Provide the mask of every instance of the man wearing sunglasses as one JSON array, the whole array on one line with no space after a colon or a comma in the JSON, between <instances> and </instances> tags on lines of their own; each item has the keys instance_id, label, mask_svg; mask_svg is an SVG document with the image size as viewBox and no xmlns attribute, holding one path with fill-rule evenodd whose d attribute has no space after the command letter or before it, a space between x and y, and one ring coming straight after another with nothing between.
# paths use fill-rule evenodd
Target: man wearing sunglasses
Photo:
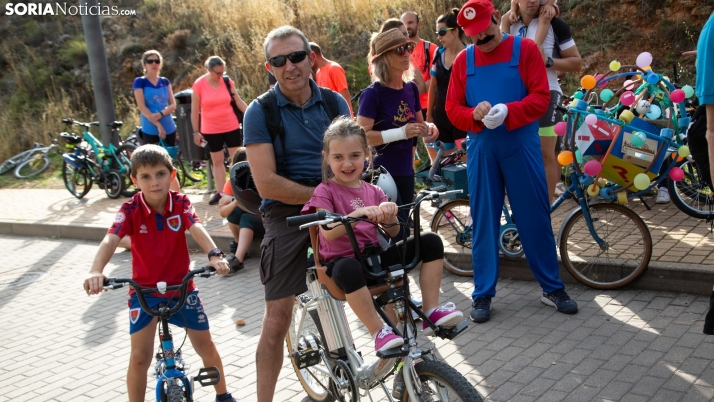
<instances>
[{"instance_id":1,"label":"man wearing sunglasses","mask_svg":"<svg viewBox=\"0 0 714 402\"><path fill-rule=\"evenodd\" d=\"M331 122L330 114L335 106L339 115L350 117L350 111L346 101L337 93L328 89L321 89L309 78L315 57L304 34L294 27L284 26L271 31L264 41L265 65L278 81L275 87L251 103L245 112L244 133L246 150L254 182L263 201L260 208L266 233L261 246L261 281L265 288L266 305L262 330L256 355L258 402L272 401L279 372L282 366L284 353L283 344L291 319L294 296L307 290L305 279L307 264L307 251L310 243L309 232L287 227L286 217L299 215L303 206L311 197L321 178L322 142L324 132ZM274 138L275 129L274 118L271 114L279 114L280 137ZM265 100L272 97L275 102L275 109L265 107Z\"/></svg>"},{"instance_id":2,"label":"man wearing sunglasses","mask_svg":"<svg viewBox=\"0 0 714 402\"><path fill-rule=\"evenodd\" d=\"M430 71L438 46L428 41L419 38L418 34L421 24L418 14L413 11L408 11L403 14L400 19L405 25L407 29L409 39L417 44L411 54L411 60L412 64L419 72L423 78L427 89L429 88L431 76ZM428 105L428 90L420 95L420 101L422 109L422 115L426 120L426 112Z\"/></svg>"},{"instance_id":3,"label":"man wearing sunglasses","mask_svg":"<svg viewBox=\"0 0 714 402\"><path fill-rule=\"evenodd\" d=\"M495 296L499 267L498 243L500 219L506 191L514 215L518 217L518 228L528 264L543 290L541 301L562 313L573 314L577 312L577 303L568 296L560 278L555 243L550 220L550 213L543 161L538 134L538 120L548 108L550 96L545 67L540 50L533 41L502 33L499 26L500 14L489 0L469 0L458 14L457 21L474 43L457 56L452 66L451 80L447 94L446 111L454 126L467 132L468 180L473 228L478 240L473 243L472 254L474 277L474 285L471 319L478 323L489 321L491 314L491 299Z\"/></svg>"}]
</instances>

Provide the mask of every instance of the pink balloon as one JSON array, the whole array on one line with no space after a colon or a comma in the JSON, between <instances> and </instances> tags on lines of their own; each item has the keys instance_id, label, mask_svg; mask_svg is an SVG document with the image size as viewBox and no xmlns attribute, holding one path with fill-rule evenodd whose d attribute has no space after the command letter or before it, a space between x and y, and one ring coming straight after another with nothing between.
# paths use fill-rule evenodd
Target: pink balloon
<instances>
[{"instance_id":1,"label":"pink balloon","mask_svg":"<svg viewBox=\"0 0 714 402\"><path fill-rule=\"evenodd\" d=\"M630 91L625 91L620 97L620 103L625 106L630 106L634 103L635 99L635 97L634 93Z\"/></svg>"},{"instance_id":2,"label":"pink balloon","mask_svg":"<svg viewBox=\"0 0 714 402\"><path fill-rule=\"evenodd\" d=\"M595 160L590 160L585 164L583 169L586 174L590 176L595 176L600 173L601 169L602 169L602 165L599 161Z\"/></svg>"},{"instance_id":3,"label":"pink balloon","mask_svg":"<svg viewBox=\"0 0 714 402\"><path fill-rule=\"evenodd\" d=\"M596 82L600 81L604 76L604 75L599 73L595 75ZM599 88L602 88L606 86L607 84L607 82L602 82L596 86Z\"/></svg>"},{"instance_id":4,"label":"pink balloon","mask_svg":"<svg viewBox=\"0 0 714 402\"><path fill-rule=\"evenodd\" d=\"M560 122L556 124L554 128L554 132L559 136L563 136L565 134L567 127L567 123L565 122Z\"/></svg>"},{"instance_id":5,"label":"pink balloon","mask_svg":"<svg viewBox=\"0 0 714 402\"><path fill-rule=\"evenodd\" d=\"M684 177L684 173L682 169L678 167L674 167L670 170L669 175L669 177L674 181L679 181L683 179Z\"/></svg>"},{"instance_id":6,"label":"pink balloon","mask_svg":"<svg viewBox=\"0 0 714 402\"><path fill-rule=\"evenodd\" d=\"M634 89L634 85L632 80L627 80L623 83L623 87L628 91Z\"/></svg>"},{"instance_id":7,"label":"pink balloon","mask_svg":"<svg viewBox=\"0 0 714 402\"><path fill-rule=\"evenodd\" d=\"M676 89L670 93L670 100L674 103L679 103L685 100L685 95L684 91L680 89Z\"/></svg>"},{"instance_id":8,"label":"pink balloon","mask_svg":"<svg viewBox=\"0 0 714 402\"><path fill-rule=\"evenodd\" d=\"M596 124L598 119L597 120L597 116L594 114L588 114L585 118L584 120L587 125L591 125L591 126Z\"/></svg>"}]
</instances>

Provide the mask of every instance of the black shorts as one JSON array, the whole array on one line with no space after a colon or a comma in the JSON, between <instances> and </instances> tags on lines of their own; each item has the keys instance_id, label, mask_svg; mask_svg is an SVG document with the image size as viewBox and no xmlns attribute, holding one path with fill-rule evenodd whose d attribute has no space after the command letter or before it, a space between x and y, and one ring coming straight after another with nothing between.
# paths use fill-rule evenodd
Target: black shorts
<instances>
[{"instance_id":1,"label":"black shorts","mask_svg":"<svg viewBox=\"0 0 714 402\"><path fill-rule=\"evenodd\" d=\"M307 265L307 254L310 243L309 230L301 230L297 227L289 228L286 224L286 217L299 215L302 207L294 205L276 205L266 210L263 214L263 225L265 229L265 233L261 246L260 278L265 288L265 300L269 301L297 295L307 291L306 279Z\"/></svg>"},{"instance_id":2,"label":"black shorts","mask_svg":"<svg viewBox=\"0 0 714 402\"><path fill-rule=\"evenodd\" d=\"M544 115L538 120L539 128L556 126L554 125L563 120L563 113L554 106L562 104L562 94L556 91L550 90L550 101L548 109Z\"/></svg>"},{"instance_id":3,"label":"black shorts","mask_svg":"<svg viewBox=\"0 0 714 402\"><path fill-rule=\"evenodd\" d=\"M455 141L466 137L466 132L458 129L452 124L447 115L445 110L437 108L435 108L433 112L433 119L435 124L439 131L439 135L438 140L447 143L454 143Z\"/></svg>"},{"instance_id":4,"label":"black shorts","mask_svg":"<svg viewBox=\"0 0 714 402\"><path fill-rule=\"evenodd\" d=\"M144 144L158 144L160 137L157 135L153 135L145 133L141 131L139 132L141 143ZM167 146L176 146L176 132L166 135L166 139L164 141Z\"/></svg>"},{"instance_id":5,"label":"black shorts","mask_svg":"<svg viewBox=\"0 0 714 402\"><path fill-rule=\"evenodd\" d=\"M225 133L211 134L203 134L202 132L203 137L207 142L207 147L210 152L219 152L223 150L224 143L227 148L234 148L242 146L243 141L242 136L240 129Z\"/></svg>"}]
</instances>

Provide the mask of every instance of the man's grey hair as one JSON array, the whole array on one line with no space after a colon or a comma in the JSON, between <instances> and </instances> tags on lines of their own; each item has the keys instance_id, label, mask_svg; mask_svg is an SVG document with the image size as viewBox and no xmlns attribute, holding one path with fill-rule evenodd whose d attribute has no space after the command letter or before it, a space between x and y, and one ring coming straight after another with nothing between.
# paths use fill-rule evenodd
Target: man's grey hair
<instances>
[{"instance_id":1,"label":"man's grey hair","mask_svg":"<svg viewBox=\"0 0 714 402\"><path fill-rule=\"evenodd\" d=\"M283 40L288 38L292 36L297 36L302 39L304 45L303 49L309 53L311 52L311 50L308 39L306 37L301 31L294 27L290 26L283 26L273 30L267 35L263 45L264 49L265 58L266 62L270 56L268 54L268 47L273 40Z\"/></svg>"},{"instance_id":2,"label":"man's grey hair","mask_svg":"<svg viewBox=\"0 0 714 402\"><path fill-rule=\"evenodd\" d=\"M206 60L205 64L205 68L209 70L214 70L212 69L218 66L225 66L225 62L221 57L217 56L211 56Z\"/></svg>"}]
</instances>

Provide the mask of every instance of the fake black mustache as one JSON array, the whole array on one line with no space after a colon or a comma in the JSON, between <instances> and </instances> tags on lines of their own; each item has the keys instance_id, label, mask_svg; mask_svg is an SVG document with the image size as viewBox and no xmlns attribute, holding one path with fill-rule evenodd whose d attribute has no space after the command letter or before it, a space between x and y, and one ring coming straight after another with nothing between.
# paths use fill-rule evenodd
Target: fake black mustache
<instances>
[{"instance_id":1,"label":"fake black mustache","mask_svg":"<svg viewBox=\"0 0 714 402\"><path fill-rule=\"evenodd\" d=\"M489 42L495 38L495 35L490 35L488 36L487 36L482 39L476 41L476 45L483 45Z\"/></svg>"}]
</instances>

